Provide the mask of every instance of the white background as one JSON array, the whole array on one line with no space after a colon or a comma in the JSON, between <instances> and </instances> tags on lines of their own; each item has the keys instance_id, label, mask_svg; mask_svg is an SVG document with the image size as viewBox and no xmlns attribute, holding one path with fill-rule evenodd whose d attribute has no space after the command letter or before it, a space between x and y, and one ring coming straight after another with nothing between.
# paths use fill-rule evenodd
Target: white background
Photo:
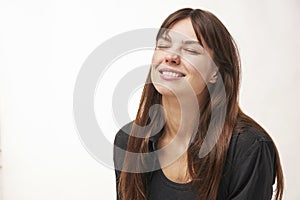
<instances>
[{"instance_id":1,"label":"white background","mask_svg":"<svg viewBox=\"0 0 300 200\"><path fill-rule=\"evenodd\" d=\"M76 77L84 61L95 48L114 35L137 28L158 27L171 12L184 7L199 7L213 12L226 26L236 40L241 52L243 75L240 100L242 109L260 123L272 136L280 152L286 183L284 199L295 200L300 199L299 182L300 175L299 146L300 139L298 127L300 117L298 104L300 97L298 86L300 82L298 78L300 74L299 60L300 34L300 1L296 0L260 0L244 1L237 0L193 1L153 0L149 1L127 0L96 1L88 0L56 0L52 1L32 0L25 1L15 0L1 0L0 5L0 116L1 145L3 151L2 190L4 200L78 200L115 199L115 188L114 171L98 163L84 148L77 133L73 118L73 93ZM113 64L124 69L109 75L110 79L100 94L96 93L96 98L105 102L96 101L95 109L100 124L106 124L106 136L112 142L115 134L119 127L113 119L110 110L106 111L99 108L111 106L111 92L115 83L132 67L150 63L151 52L139 52L135 56L129 55ZM129 102L129 114L133 117L136 112L140 89Z\"/></svg>"}]
</instances>

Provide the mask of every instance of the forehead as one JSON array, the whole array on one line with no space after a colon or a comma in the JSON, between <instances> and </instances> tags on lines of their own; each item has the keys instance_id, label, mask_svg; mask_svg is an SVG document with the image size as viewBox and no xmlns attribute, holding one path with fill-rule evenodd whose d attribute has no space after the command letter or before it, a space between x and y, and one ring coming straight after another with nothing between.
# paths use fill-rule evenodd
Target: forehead
<instances>
[{"instance_id":1,"label":"forehead","mask_svg":"<svg viewBox=\"0 0 300 200\"><path fill-rule=\"evenodd\" d=\"M208 47L202 36L199 37L201 37L200 42L198 39L194 29L190 18L185 18L187 19L183 19L177 22L173 25L167 30L162 34L162 36L167 35L167 37L172 37L168 39L170 39L176 41L195 41L199 42L200 45L205 48L206 52L207 50L209 54L212 58L214 53L213 50Z\"/></svg>"},{"instance_id":2,"label":"forehead","mask_svg":"<svg viewBox=\"0 0 300 200\"><path fill-rule=\"evenodd\" d=\"M198 41L197 37L195 32L191 21L190 18L186 18L186 19L181 20L177 22L172 26L168 29L170 29L170 31L168 31L168 35L175 37L180 37L192 40Z\"/></svg>"}]
</instances>

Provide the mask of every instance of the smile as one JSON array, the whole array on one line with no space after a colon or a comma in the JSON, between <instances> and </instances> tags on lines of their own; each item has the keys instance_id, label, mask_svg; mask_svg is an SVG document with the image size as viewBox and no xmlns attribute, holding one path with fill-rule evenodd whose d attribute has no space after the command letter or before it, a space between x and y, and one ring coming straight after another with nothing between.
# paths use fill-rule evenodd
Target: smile
<instances>
[{"instance_id":1,"label":"smile","mask_svg":"<svg viewBox=\"0 0 300 200\"><path fill-rule=\"evenodd\" d=\"M183 77L181 75L173 72L161 72L161 74L169 76L178 77Z\"/></svg>"},{"instance_id":2,"label":"smile","mask_svg":"<svg viewBox=\"0 0 300 200\"><path fill-rule=\"evenodd\" d=\"M160 77L163 79L169 81L173 81L178 80L184 77L186 75L176 70L167 68L165 68L160 70L159 69Z\"/></svg>"},{"instance_id":3,"label":"smile","mask_svg":"<svg viewBox=\"0 0 300 200\"><path fill-rule=\"evenodd\" d=\"M186 75L176 70L170 69L162 69L158 71L161 72L159 73L165 76L176 77L183 77Z\"/></svg>"}]
</instances>

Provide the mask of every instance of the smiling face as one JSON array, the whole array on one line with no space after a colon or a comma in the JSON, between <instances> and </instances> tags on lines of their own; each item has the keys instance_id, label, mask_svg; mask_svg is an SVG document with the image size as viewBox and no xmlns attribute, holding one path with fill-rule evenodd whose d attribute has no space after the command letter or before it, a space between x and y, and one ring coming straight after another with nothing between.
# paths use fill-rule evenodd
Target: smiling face
<instances>
[{"instance_id":1,"label":"smiling face","mask_svg":"<svg viewBox=\"0 0 300 200\"><path fill-rule=\"evenodd\" d=\"M215 83L217 78L217 70L211 58L212 54L212 51L206 47L205 42L203 47L198 40L192 25L190 18L186 18L175 23L170 29L166 30L158 40L157 45L152 60L151 78L154 85L158 92L163 95L185 95L188 87L192 88L195 95L200 95L207 83Z\"/></svg>"}]
</instances>

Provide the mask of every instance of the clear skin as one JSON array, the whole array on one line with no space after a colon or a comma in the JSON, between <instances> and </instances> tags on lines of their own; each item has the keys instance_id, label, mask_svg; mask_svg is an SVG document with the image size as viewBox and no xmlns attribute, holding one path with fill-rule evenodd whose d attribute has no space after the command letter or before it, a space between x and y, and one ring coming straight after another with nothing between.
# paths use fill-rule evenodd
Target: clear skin
<instances>
[{"instance_id":1,"label":"clear skin","mask_svg":"<svg viewBox=\"0 0 300 200\"><path fill-rule=\"evenodd\" d=\"M212 59L213 53L203 41L203 47L199 43L191 22L190 17L179 21L170 28L170 31L157 41L156 51L153 53L151 75L152 81L155 87L162 96L162 104L166 120L166 124L165 131L159 141L158 148L163 148L173 142L173 148L167 150L175 154L177 153L181 155L177 160L162 169L167 178L175 182L184 183L191 181L187 172L187 156L186 152L191 135L186 133L192 132L191 128L194 122L192 118L186 119L182 119L182 109L194 111L189 106L189 96L186 92L188 87L191 87L197 98L200 105L202 100L201 95L207 83L215 83L217 79L217 68L213 63ZM183 74L183 77L174 77L167 74L162 75L161 70L175 70ZM163 163L168 152L159 155L160 162ZM179 95L183 97L179 103L178 99L175 95ZM181 139L172 141L176 135ZM178 134L180 130L184 130L184 134ZM180 107L180 102L184 107Z\"/></svg>"}]
</instances>

